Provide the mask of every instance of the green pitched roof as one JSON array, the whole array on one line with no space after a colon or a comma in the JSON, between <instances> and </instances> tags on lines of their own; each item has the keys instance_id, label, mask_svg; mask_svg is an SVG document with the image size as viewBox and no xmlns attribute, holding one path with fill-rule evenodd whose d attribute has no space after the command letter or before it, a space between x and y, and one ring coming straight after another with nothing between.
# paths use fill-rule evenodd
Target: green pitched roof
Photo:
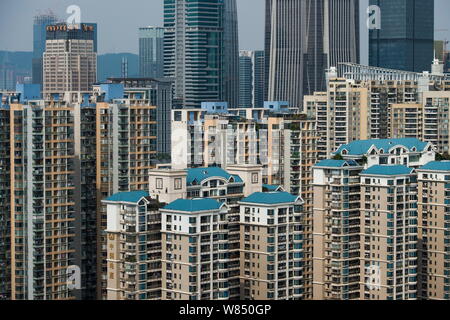
<instances>
[{"instance_id":1,"label":"green pitched roof","mask_svg":"<svg viewBox=\"0 0 450 320\"><path fill-rule=\"evenodd\" d=\"M219 167L206 167L204 168L194 168L188 169L187 176L187 185L193 185L194 181L198 184L200 184L206 179L213 177L220 177L229 180L232 176L234 179L234 181L239 183L243 182L241 178L237 175L228 174L230 173Z\"/></svg>"},{"instance_id":2,"label":"green pitched roof","mask_svg":"<svg viewBox=\"0 0 450 320\"><path fill-rule=\"evenodd\" d=\"M364 171L360 174L363 175L381 175L386 176L403 175L410 174L413 170L414 169L401 165L392 165L394 166L386 165L375 165Z\"/></svg>"},{"instance_id":3,"label":"green pitched roof","mask_svg":"<svg viewBox=\"0 0 450 320\"><path fill-rule=\"evenodd\" d=\"M323 160L316 164L314 167L325 167L340 168L354 166L360 166L353 160L338 160L326 159L328 160Z\"/></svg>"},{"instance_id":4,"label":"green pitched roof","mask_svg":"<svg viewBox=\"0 0 450 320\"><path fill-rule=\"evenodd\" d=\"M268 204L274 204L291 203L296 201L299 196L295 196L287 192L256 192L245 198L240 201L244 203Z\"/></svg>"},{"instance_id":5,"label":"green pitched roof","mask_svg":"<svg viewBox=\"0 0 450 320\"><path fill-rule=\"evenodd\" d=\"M263 191L264 189L268 191L276 191L282 186L276 185L263 184L262 187L263 187Z\"/></svg>"},{"instance_id":6,"label":"green pitched roof","mask_svg":"<svg viewBox=\"0 0 450 320\"><path fill-rule=\"evenodd\" d=\"M384 139L362 140L354 141L348 144L341 146L336 153L341 155L344 150L348 151L346 155L350 155L361 156L367 154L372 146L375 146L378 150L382 149L386 154L391 149L396 146L404 146L411 152L414 148L418 153L424 150L428 144L427 142L423 142L416 138L401 138L397 139Z\"/></svg>"},{"instance_id":7,"label":"green pitched roof","mask_svg":"<svg viewBox=\"0 0 450 320\"><path fill-rule=\"evenodd\" d=\"M216 200L207 198L201 199L178 199L172 202L164 207L165 210L171 210L185 212L192 212L205 211L216 210L220 209L223 204Z\"/></svg>"},{"instance_id":8,"label":"green pitched roof","mask_svg":"<svg viewBox=\"0 0 450 320\"><path fill-rule=\"evenodd\" d=\"M112 202L119 202L136 203L136 204L144 197L148 197L149 193L145 191L134 191L132 192L120 192L113 195L105 199L105 201Z\"/></svg>"},{"instance_id":9,"label":"green pitched roof","mask_svg":"<svg viewBox=\"0 0 450 320\"><path fill-rule=\"evenodd\" d=\"M420 169L434 171L449 171L450 173L450 161L432 161L434 162L429 162L429 163L421 167Z\"/></svg>"}]
</instances>

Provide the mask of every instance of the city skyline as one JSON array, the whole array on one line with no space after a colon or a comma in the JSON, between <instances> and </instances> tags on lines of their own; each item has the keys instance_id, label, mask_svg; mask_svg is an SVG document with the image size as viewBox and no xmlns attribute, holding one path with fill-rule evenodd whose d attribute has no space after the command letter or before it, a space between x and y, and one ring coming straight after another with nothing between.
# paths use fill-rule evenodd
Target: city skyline
<instances>
[{"instance_id":1,"label":"city skyline","mask_svg":"<svg viewBox=\"0 0 450 320\"><path fill-rule=\"evenodd\" d=\"M163 0L157 0L148 1L142 0L134 0L107 6L110 10L104 10L106 0L95 1L81 0L41 0L37 1L27 0L14 1L10 0L3 0L0 4L0 11L9 13L0 22L0 28L15 31L8 33L1 33L0 38L0 50L15 51L32 51L32 38L33 16L40 14L45 14L50 7L54 13L60 17L69 17L65 12L67 7L72 4L77 5L81 8L81 19L86 22L94 22L99 24L99 54L128 52L138 54L139 50L139 44L138 37L139 27L151 26L162 26ZM264 0L237 0L238 11L240 50L262 50L264 46ZM450 31L446 26L446 14L450 9L450 2L446 0L436 0L435 11L435 39L450 39ZM361 33L361 62L365 64L368 62L368 38L365 19L360 19ZM362 16L368 4L368 0L360 0L360 12ZM119 18L118 14L122 15L124 23L114 23ZM122 35L121 41L117 42L117 37ZM19 15L23 19L15 19ZM14 41L19 37L22 41Z\"/></svg>"}]
</instances>

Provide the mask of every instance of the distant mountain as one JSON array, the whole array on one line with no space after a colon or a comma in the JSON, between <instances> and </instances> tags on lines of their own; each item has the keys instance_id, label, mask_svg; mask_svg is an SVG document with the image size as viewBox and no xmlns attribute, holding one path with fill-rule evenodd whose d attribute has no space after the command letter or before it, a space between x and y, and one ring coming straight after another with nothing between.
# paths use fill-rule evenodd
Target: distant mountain
<instances>
[{"instance_id":1,"label":"distant mountain","mask_svg":"<svg viewBox=\"0 0 450 320\"><path fill-rule=\"evenodd\" d=\"M103 82L109 77L122 77L121 65L122 67L122 58L127 58L128 62L128 77L134 77L139 76L139 59L138 55L129 53L118 53L116 54L104 54L98 56L98 68L97 73L99 82Z\"/></svg>"},{"instance_id":2,"label":"distant mountain","mask_svg":"<svg viewBox=\"0 0 450 320\"><path fill-rule=\"evenodd\" d=\"M116 54L106 54L98 55L98 68L97 73L99 82L105 81L109 77L122 77L121 67L122 63L122 58L128 58L128 76L135 77L139 75L139 60L138 55L129 53L118 53ZM14 71L27 72L31 75L33 52L22 52L0 51L0 67L4 64L12 65Z\"/></svg>"}]
</instances>

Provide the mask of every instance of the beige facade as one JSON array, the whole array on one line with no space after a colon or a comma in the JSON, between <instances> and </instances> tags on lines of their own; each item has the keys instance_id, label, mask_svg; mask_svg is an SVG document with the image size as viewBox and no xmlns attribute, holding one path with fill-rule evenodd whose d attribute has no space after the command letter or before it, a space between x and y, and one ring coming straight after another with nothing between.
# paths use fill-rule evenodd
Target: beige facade
<instances>
[{"instance_id":1,"label":"beige facade","mask_svg":"<svg viewBox=\"0 0 450 320\"><path fill-rule=\"evenodd\" d=\"M351 160L327 160L316 164L314 186L315 193L314 208L315 212L314 229L314 299L363 300L417 300L418 283L417 278L417 244L417 182L414 169L399 165L376 165L367 169Z\"/></svg>"},{"instance_id":2,"label":"beige facade","mask_svg":"<svg viewBox=\"0 0 450 320\"><path fill-rule=\"evenodd\" d=\"M287 193L272 192L274 193L254 193L240 202L240 249L241 253L240 266L241 300L292 300L307 299L305 284L304 267L304 253L302 229L306 223L302 208L303 200L298 196L293 196ZM265 201L271 198L270 203Z\"/></svg>"},{"instance_id":3,"label":"beige facade","mask_svg":"<svg viewBox=\"0 0 450 320\"><path fill-rule=\"evenodd\" d=\"M313 236L313 300L347 300L360 299L360 276L361 272L360 251L360 185L359 174L363 167L352 161L338 161L328 160L324 162L319 162L314 168L314 203Z\"/></svg>"},{"instance_id":4,"label":"beige facade","mask_svg":"<svg viewBox=\"0 0 450 320\"><path fill-rule=\"evenodd\" d=\"M418 295L420 299L441 300L446 300L450 299L449 259L448 254L449 242L450 198L450 166L448 162L434 162L418 170L418 202L419 264L419 290Z\"/></svg>"},{"instance_id":5,"label":"beige facade","mask_svg":"<svg viewBox=\"0 0 450 320\"><path fill-rule=\"evenodd\" d=\"M43 89L44 97L50 98L51 94L63 94L67 91L89 92L96 81L97 65L97 55L94 51L94 40L64 39L46 40L46 50L43 56Z\"/></svg>"},{"instance_id":6,"label":"beige facade","mask_svg":"<svg viewBox=\"0 0 450 320\"><path fill-rule=\"evenodd\" d=\"M97 102L96 107L96 174L97 196L97 247L97 267L98 281L98 299L106 299L106 238L103 232L106 228L106 208L100 201L118 192L142 190L149 191L149 171L155 167L156 149L156 107L149 105L147 101L134 96L130 93L129 98L116 103Z\"/></svg>"},{"instance_id":7,"label":"beige facade","mask_svg":"<svg viewBox=\"0 0 450 320\"><path fill-rule=\"evenodd\" d=\"M229 259L228 246L228 206L211 199L184 200L180 199L160 210L162 221L162 300L229 300L229 280L228 263Z\"/></svg>"},{"instance_id":8,"label":"beige facade","mask_svg":"<svg viewBox=\"0 0 450 320\"><path fill-rule=\"evenodd\" d=\"M147 192L139 192L119 193L103 201L107 208L108 221L106 230L107 238L107 300L161 300L161 217L159 211L163 204L150 198Z\"/></svg>"}]
</instances>

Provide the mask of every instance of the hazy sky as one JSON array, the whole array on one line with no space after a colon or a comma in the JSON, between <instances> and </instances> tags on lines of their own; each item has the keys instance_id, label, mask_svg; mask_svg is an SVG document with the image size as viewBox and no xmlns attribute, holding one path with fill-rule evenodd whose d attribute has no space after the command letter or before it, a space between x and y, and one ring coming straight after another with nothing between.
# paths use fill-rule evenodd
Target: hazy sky
<instances>
[{"instance_id":1,"label":"hazy sky","mask_svg":"<svg viewBox=\"0 0 450 320\"><path fill-rule=\"evenodd\" d=\"M75 4L81 8L81 20L85 22L98 22L99 53L138 52L138 27L150 25L162 25L162 16L163 0L0 0L0 50L25 51L32 50L32 32L33 16L39 13L44 13L49 9L65 20L68 16L65 9L70 5ZM237 0L238 7L240 38L240 49L262 49L264 42L264 0ZM448 19L450 12L450 0L435 0L436 6L436 29L450 29L450 23ZM367 43L365 19L362 19L362 58L367 54ZM450 39L450 30L445 32L436 32L436 39ZM368 0L361 0L361 11L364 15ZM363 58L363 63L367 60Z\"/></svg>"}]
</instances>

